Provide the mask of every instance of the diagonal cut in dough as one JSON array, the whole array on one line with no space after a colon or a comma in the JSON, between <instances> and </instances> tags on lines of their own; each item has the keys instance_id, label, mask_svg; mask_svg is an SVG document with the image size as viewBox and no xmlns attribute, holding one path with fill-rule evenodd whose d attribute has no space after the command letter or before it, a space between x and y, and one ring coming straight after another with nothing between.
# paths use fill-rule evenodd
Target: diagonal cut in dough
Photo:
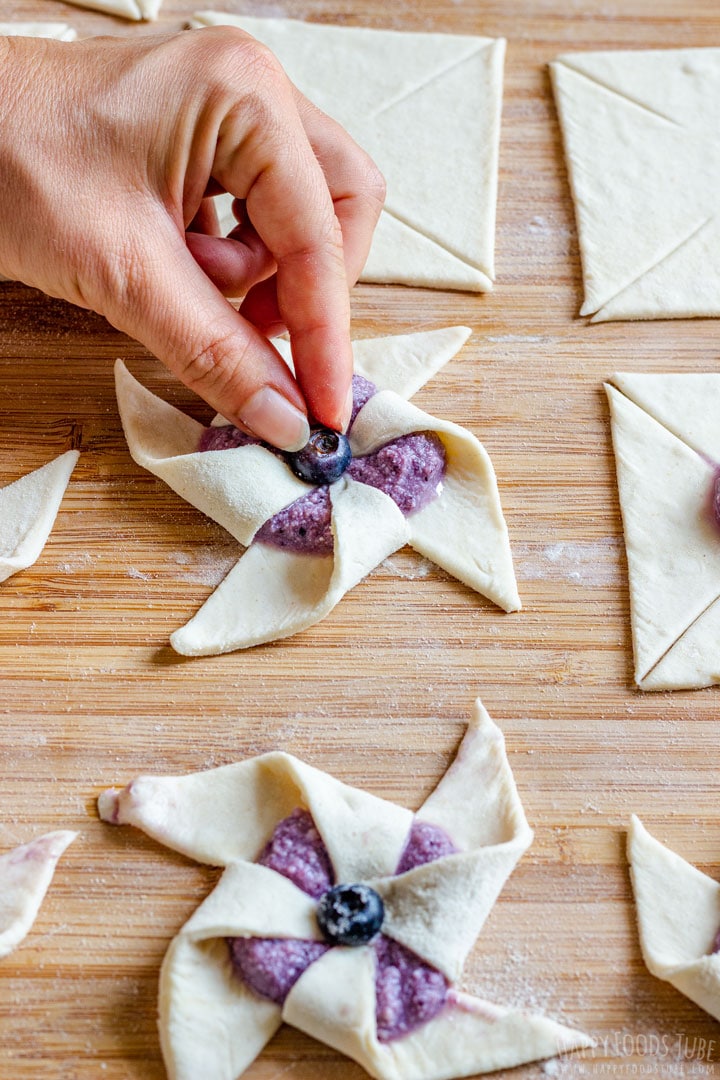
<instances>
[{"instance_id":1,"label":"diagonal cut in dough","mask_svg":"<svg viewBox=\"0 0 720 1080\"><path fill-rule=\"evenodd\" d=\"M455 761L417 814L347 785L281 751L208 771L179 777L139 777L122 790L110 789L99 798L100 817L114 825L131 824L170 847L196 859L226 867L217 886L171 943L163 964L160 985L160 1030L170 1080L195 1080L204 1073L216 1080L237 1080L284 1021L350 1056L379 1080L440 1080L496 1070L593 1045L590 1038L542 1016L499 1006L455 989L466 959L507 878L532 840L507 757L502 735L478 700ZM447 995L430 1018L425 1017L400 1037L380 1038L376 1018L376 937L355 947L327 947L297 976L282 1005L255 992L233 968L226 938L281 939L325 943L317 918L317 899L269 864L255 862L280 822L298 808L311 815L313 830L327 853L336 883L361 884L375 891L385 905L378 937L408 947L419 964L429 964L446 978ZM452 851L432 854L399 873L409 836L418 825L442 831Z\"/></svg>"},{"instance_id":2,"label":"diagonal cut in dough","mask_svg":"<svg viewBox=\"0 0 720 1080\"><path fill-rule=\"evenodd\" d=\"M640 941L644 960L652 974L671 984L715 1018L720 1020L720 953L713 951L720 928L720 885L659 842L645 828L640 820L633 815L628 835L628 855L635 898Z\"/></svg>"},{"instance_id":3,"label":"diagonal cut in dough","mask_svg":"<svg viewBox=\"0 0 720 1080\"><path fill-rule=\"evenodd\" d=\"M720 217L715 196L720 179L720 48L568 54L550 64L577 222L585 292L581 315L593 314L593 320L679 318L720 315Z\"/></svg>"},{"instance_id":4,"label":"diagonal cut in dough","mask_svg":"<svg viewBox=\"0 0 720 1080\"><path fill-rule=\"evenodd\" d=\"M72 831L60 830L39 837L0 856L0 958L9 954L25 937L33 924L53 876L58 859L78 834Z\"/></svg>"},{"instance_id":5,"label":"diagonal cut in dough","mask_svg":"<svg viewBox=\"0 0 720 1080\"><path fill-rule=\"evenodd\" d=\"M78 451L70 450L40 468L24 476L0 490L0 582L33 564L39 556L51 530L73 469L79 457Z\"/></svg>"},{"instance_id":6,"label":"diagonal cut in dough","mask_svg":"<svg viewBox=\"0 0 720 1080\"><path fill-rule=\"evenodd\" d=\"M720 407L720 374L692 375L615 374L606 389L610 405L613 442L628 566L635 680L643 690L700 688L720 681L720 663L717 646L720 627L720 528L712 510L714 487L720 465L720 441L714 420Z\"/></svg>"},{"instance_id":7,"label":"diagonal cut in dough","mask_svg":"<svg viewBox=\"0 0 720 1080\"><path fill-rule=\"evenodd\" d=\"M338 121L372 157L387 180L387 198L361 280L480 292L491 289L494 276L494 243L502 83L505 43L502 39L432 33L416 33L314 24L292 20L245 17L205 10L196 14L191 22L196 27L225 24L239 26L270 48L300 91L326 113ZM223 222L226 232L236 224L226 198Z\"/></svg>"}]
</instances>

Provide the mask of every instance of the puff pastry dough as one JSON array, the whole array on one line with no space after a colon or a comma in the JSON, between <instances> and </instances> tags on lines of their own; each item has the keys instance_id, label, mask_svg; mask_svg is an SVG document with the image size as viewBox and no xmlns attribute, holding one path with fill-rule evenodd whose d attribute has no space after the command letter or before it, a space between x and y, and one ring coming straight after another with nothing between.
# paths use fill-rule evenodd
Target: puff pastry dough
<instances>
[{"instance_id":1,"label":"puff pastry dough","mask_svg":"<svg viewBox=\"0 0 720 1080\"><path fill-rule=\"evenodd\" d=\"M71 474L79 456L78 451L72 450L61 455L44 466L22 477L0 490L0 581L33 564L40 555L53 525Z\"/></svg>"},{"instance_id":2,"label":"puff pastry dough","mask_svg":"<svg viewBox=\"0 0 720 1080\"><path fill-rule=\"evenodd\" d=\"M712 493L720 462L720 441L715 420L720 409L720 374L664 375L620 373L607 386L628 566L636 683L642 690L693 689L720 682L720 525L712 515Z\"/></svg>"},{"instance_id":3,"label":"puff pastry dough","mask_svg":"<svg viewBox=\"0 0 720 1080\"><path fill-rule=\"evenodd\" d=\"M77 6L97 10L109 14L137 21L151 21L157 18L163 0L67 0Z\"/></svg>"},{"instance_id":4,"label":"puff pastry dough","mask_svg":"<svg viewBox=\"0 0 720 1080\"><path fill-rule=\"evenodd\" d=\"M76 39L77 35L76 31L65 22L0 22L0 36L15 36L46 37L66 41L72 41Z\"/></svg>"},{"instance_id":5,"label":"puff pastry dough","mask_svg":"<svg viewBox=\"0 0 720 1080\"><path fill-rule=\"evenodd\" d=\"M720 1020L720 953L712 952L720 927L720 885L663 845L648 833L639 819L633 815L628 837L628 855L635 898L641 948L646 965L655 976L671 984L714 1017Z\"/></svg>"},{"instance_id":6,"label":"puff pastry dough","mask_svg":"<svg viewBox=\"0 0 720 1080\"><path fill-rule=\"evenodd\" d=\"M593 321L720 315L720 226L715 195L720 179L720 48L567 54L551 65L577 221L585 291L581 314L593 314Z\"/></svg>"},{"instance_id":7,"label":"puff pastry dough","mask_svg":"<svg viewBox=\"0 0 720 1080\"><path fill-rule=\"evenodd\" d=\"M355 371L375 383L380 391L361 409L349 434L354 455L365 455L400 435L415 431L434 431L446 445L447 467L441 495L422 510L406 518L387 494L345 476L330 487L335 552L330 556L306 555L251 542L263 522L310 490L277 456L257 444L206 453L196 453L203 427L144 389L118 360L116 371L118 404L129 448L137 463L158 475L184 498L225 527L240 543L251 546L190 622L170 636L177 652L189 655L217 654L289 636L320 621L348 591L389 555L406 543L509 612L520 607L507 534L491 460L479 442L465 429L420 411L406 400L458 351L471 331L456 327L442 330L354 342ZM286 344L276 343L288 357Z\"/></svg>"},{"instance_id":8,"label":"puff pastry dough","mask_svg":"<svg viewBox=\"0 0 720 1080\"><path fill-rule=\"evenodd\" d=\"M166 1063L171 1080L194 1080L206 1074L216 1080L237 1080L284 1020L360 1062L372 1076L387 1080L437 1080L499 1069L591 1045L589 1038L540 1016L495 1005L452 989L441 1013L411 1033L387 1043L377 1041L375 1018L374 962L371 946L331 948L299 977L282 1007L255 995L233 973L225 937L319 938L312 900L285 877L255 861L279 821L299 806L310 812L332 862L337 882L365 882L379 893L386 907L382 932L407 947L455 983L468 954L503 885L532 838L509 767L501 734L479 701L455 762L416 816L445 830L460 850L396 876L396 870L414 817L410 811L348 786L286 754L274 753L187 777L139 777L123 790L111 789L99 798L100 815L108 822L138 826L160 842L194 859L226 867L220 882L172 942L163 965L160 984L160 1028Z\"/></svg>"},{"instance_id":9,"label":"puff pastry dough","mask_svg":"<svg viewBox=\"0 0 720 1080\"><path fill-rule=\"evenodd\" d=\"M32 926L51 881L58 860L68 846L77 836L76 832L62 830L43 835L0 856L0 958L9 954L24 938Z\"/></svg>"}]
</instances>

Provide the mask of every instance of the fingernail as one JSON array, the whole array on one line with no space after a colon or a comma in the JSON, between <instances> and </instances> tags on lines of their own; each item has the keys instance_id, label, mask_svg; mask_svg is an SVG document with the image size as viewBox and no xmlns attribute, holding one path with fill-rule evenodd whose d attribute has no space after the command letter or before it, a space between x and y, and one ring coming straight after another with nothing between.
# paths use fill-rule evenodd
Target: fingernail
<instances>
[{"instance_id":1,"label":"fingernail","mask_svg":"<svg viewBox=\"0 0 720 1080\"><path fill-rule=\"evenodd\" d=\"M341 429L343 433L346 432L350 424L354 404L353 389L351 384L348 392L343 410L341 419L342 423Z\"/></svg>"},{"instance_id":2,"label":"fingernail","mask_svg":"<svg viewBox=\"0 0 720 1080\"><path fill-rule=\"evenodd\" d=\"M300 449L309 441L310 429L306 416L274 389L266 386L255 392L239 411L239 419L258 437L285 451L292 452Z\"/></svg>"}]
</instances>

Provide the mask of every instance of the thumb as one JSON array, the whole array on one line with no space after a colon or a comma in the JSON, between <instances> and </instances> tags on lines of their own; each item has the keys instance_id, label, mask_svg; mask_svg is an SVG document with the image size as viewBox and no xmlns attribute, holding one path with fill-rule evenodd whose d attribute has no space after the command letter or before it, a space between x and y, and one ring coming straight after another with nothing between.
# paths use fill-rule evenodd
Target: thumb
<instances>
[{"instance_id":1,"label":"thumb","mask_svg":"<svg viewBox=\"0 0 720 1080\"><path fill-rule=\"evenodd\" d=\"M154 218L152 229L135 228L134 236L143 238L143 248L139 248L135 239L133 252L121 263L116 262L96 307L115 327L131 335L153 352L178 378L233 423L283 450L297 450L306 444L310 432L304 399L286 363L263 335L235 310L198 265L169 217Z\"/></svg>"}]
</instances>

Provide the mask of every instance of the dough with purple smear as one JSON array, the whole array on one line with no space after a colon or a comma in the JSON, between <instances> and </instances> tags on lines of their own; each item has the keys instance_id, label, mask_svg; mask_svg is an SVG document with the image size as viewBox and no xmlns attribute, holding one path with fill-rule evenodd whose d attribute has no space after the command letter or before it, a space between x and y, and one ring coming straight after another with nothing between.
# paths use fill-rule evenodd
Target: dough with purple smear
<instances>
[{"instance_id":1,"label":"dough with purple smear","mask_svg":"<svg viewBox=\"0 0 720 1080\"><path fill-rule=\"evenodd\" d=\"M353 1058L379 1080L442 1080L500 1069L592 1045L586 1036L541 1016L487 1002L457 989L466 959L505 882L532 839L505 752L503 737L478 701L454 763L416 813L342 782L280 751L205 772L179 777L139 777L122 790L110 789L98 800L101 818L116 825L131 824L170 847L200 861L225 867L222 879L169 946L160 978L160 1031L170 1080L237 1080L284 1021ZM380 899L381 921L370 926L369 936L339 946L319 919L329 892L354 888Z\"/></svg>"}]
</instances>

